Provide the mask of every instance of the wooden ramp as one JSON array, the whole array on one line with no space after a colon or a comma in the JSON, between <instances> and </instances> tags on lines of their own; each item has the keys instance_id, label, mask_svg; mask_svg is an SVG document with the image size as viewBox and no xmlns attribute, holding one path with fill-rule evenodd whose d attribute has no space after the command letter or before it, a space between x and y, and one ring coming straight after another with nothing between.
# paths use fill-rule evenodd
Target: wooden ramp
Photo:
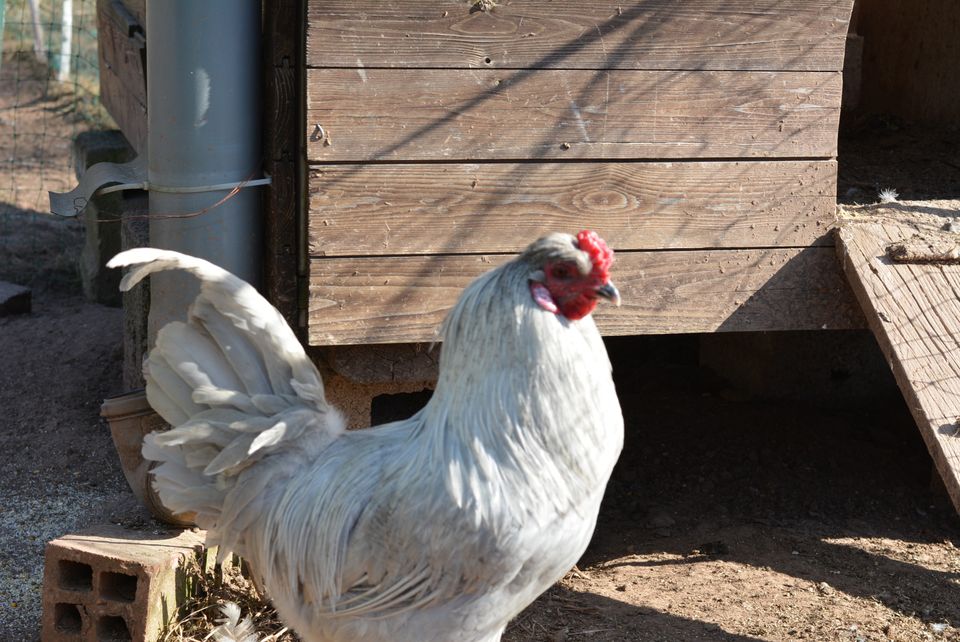
<instances>
[{"instance_id":1,"label":"wooden ramp","mask_svg":"<svg viewBox=\"0 0 960 642\"><path fill-rule=\"evenodd\" d=\"M955 508L960 511L960 336L960 233L953 232L954 220L960 232L960 201L928 201L924 202L880 204L844 212L841 218L838 248L846 275L911 410Z\"/></svg>"}]
</instances>

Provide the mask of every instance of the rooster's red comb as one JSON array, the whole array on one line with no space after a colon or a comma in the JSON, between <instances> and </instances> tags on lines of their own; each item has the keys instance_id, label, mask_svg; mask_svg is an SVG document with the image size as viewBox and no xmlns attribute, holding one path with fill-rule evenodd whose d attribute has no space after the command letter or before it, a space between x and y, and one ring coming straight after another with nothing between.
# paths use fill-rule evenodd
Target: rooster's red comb
<instances>
[{"instance_id":1,"label":"rooster's red comb","mask_svg":"<svg viewBox=\"0 0 960 642\"><path fill-rule=\"evenodd\" d=\"M587 252L591 259L593 266L592 274L605 281L609 278L609 270L613 262L613 250L609 248L603 239L598 236L595 232L588 230L583 230L576 236L578 245L581 250Z\"/></svg>"}]
</instances>

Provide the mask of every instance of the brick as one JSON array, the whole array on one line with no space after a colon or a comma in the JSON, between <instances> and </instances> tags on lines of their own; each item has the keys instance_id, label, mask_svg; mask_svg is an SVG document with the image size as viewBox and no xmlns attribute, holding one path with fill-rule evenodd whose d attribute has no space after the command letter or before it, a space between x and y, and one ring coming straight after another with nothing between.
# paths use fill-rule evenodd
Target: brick
<instances>
[{"instance_id":1,"label":"brick","mask_svg":"<svg viewBox=\"0 0 960 642\"><path fill-rule=\"evenodd\" d=\"M203 553L204 532L193 530L160 532L152 531L135 531L111 525L104 525L52 540L46 546L43 592L42 642L99 642L103 641L156 642L165 625L177 615L178 608L188 597L190 567Z\"/></svg>"},{"instance_id":2,"label":"brick","mask_svg":"<svg viewBox=\"0 0 960 642\"><path fill-rule=\"evenodd\" d=\"M32 292L29 288L0 280L0 316L29 313L31 309Z\"/></svg>"}]
</instances>

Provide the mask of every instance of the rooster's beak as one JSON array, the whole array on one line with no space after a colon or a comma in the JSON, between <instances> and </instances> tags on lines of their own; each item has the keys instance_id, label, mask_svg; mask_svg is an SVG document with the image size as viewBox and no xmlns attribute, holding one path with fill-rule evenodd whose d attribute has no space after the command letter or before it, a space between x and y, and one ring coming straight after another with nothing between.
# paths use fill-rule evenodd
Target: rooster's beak
<instances>
[{"instance_id":1,"label":"rooster's beak","mask_svg":"<svg viewBox=\"0 0 960 642\"><path fill-rule=\"evenodd\" d=\"M608 300L616 306L619 307L621 304L621 299L619 291L610 281L595 290L597 295Z\"/></svg>"}]
</instances>

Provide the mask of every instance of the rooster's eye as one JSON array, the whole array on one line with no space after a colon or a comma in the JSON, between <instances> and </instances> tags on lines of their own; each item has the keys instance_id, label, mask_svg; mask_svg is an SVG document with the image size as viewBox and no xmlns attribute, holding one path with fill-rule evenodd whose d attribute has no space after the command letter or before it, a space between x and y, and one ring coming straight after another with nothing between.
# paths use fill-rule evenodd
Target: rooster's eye
<instances>
[{"instance_id":1,"label":"rooster's eye","mask_svg":"<svg viewBox=\"0 0 960 642\"><path fill-rule=\"evenodd\" d=\"M551 276L557 279L561 279L562 280L570 278L571 272L568 266L563 264L552 266L551 271Z\"/></svg>"}]
</instances>

